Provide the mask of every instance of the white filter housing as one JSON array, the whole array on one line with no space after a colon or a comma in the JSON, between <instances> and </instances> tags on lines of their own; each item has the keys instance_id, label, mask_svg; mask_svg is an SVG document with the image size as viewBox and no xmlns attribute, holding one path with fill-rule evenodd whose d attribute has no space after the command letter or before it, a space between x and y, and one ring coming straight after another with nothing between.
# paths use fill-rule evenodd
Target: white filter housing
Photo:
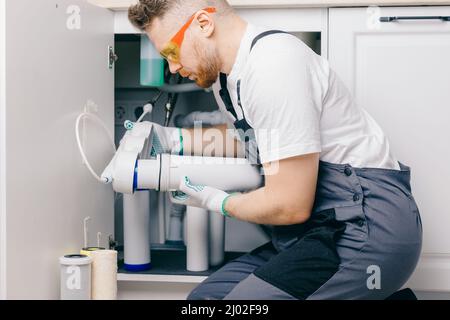
<instances>
[{"instance_id":1,"label":"white filter housing","mask_svg":"<svg viewBox=\"0 0 450 320\"><path fill-rule=\"evenodd\" d=\"M259 170L245 159L237 158L196 157L194 157L164 154L153 160L139 160L137 170L137 188L145 190L174 191L179 189L179 185L183 176L188 176L193 184L207 185L225 191L239 191L256 189L262 185L263 177Z\"/></svg>"},{"instance_id":2,"label":"white filter housing","mask_svg":"<svg viewBox=\"0 0 450 320\"><path fill-rule=\"evenodd\" d=\"M114 157L102 174L101 179L107 183L112 183L114 190L119 193L132 194L137 190L143 190L174 191L179 189L179 184L183 176L188 176L194 184L208 185L226 191L240 191L254 189L261 186L263 174L245 158L229 158L209 157L181 156L166 154L158 155L156 159L150 159L151 144L153 132L153 125L148 122L128 123L129 129L121 140L120 146Z\"/></svg>"}]
</instances>

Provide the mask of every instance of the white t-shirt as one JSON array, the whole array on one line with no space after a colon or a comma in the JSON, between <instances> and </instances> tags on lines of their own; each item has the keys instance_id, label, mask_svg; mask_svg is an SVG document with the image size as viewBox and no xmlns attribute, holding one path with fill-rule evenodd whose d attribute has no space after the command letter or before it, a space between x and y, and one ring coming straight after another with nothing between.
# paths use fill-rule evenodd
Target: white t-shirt
<instances>
[{"instance_id":1,"label":"white t-shirt","mask_svg":"<svg viewBox=\"0 0 450 320\"><path fill-rule=\"evenodd\" d=\"M355 167L385 168L399 170L399 164L391 152L388 140L381 129L371 116L356 104L349 91L329 65L328 61L317 54L300 40L289 34L274 34L259 40L250 53L251 44L255 37L268 29L256 27L249 24L240 46L235 63L228 77L228 89L239 120L243 112L249 125L254 129L262 163L270 162L312 153L319 153L322 161L338 164L349 164ZM213 87L215 96L221 110L225 113L230 125L235 121L234 117L227 111L219 95L220 80ZM237 80L241 80L240 90L242 110L238 104L237 89Z\"/></svg>"}]
</instances>

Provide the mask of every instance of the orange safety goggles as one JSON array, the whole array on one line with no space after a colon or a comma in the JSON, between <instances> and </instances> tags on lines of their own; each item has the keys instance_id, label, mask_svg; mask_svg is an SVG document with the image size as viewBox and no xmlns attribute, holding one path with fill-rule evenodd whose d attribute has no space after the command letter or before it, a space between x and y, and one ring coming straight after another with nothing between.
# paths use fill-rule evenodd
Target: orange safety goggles
<instances>
[{"instance_id":1,"label":"orange safety goggles","mask_svg":"<svg viewBox=\"0 0 450 320\"><path fill-rule=\"evenodd\" d=\"M193 21L196 14L195 13L170 41L166 44L164 48L160 53L164 58L172 62L179 63L180 57L181 46L184 39L186 30L188 29ZM215 13L217 8L212 7L208 7L208 8L201 9L209 13Z\"/></svg>"}]
</instances>

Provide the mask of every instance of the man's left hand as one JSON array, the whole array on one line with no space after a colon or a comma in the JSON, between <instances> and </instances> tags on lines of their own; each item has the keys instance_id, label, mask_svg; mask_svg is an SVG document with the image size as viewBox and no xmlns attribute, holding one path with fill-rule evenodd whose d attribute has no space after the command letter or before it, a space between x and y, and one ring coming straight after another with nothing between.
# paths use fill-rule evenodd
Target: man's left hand
<instances>
[{"instance_id":1,"label":"man's left hand","mask_svg":"<svg viewBox=\"0 0 450 320\"><path fill-rule=\"evenodd\" d=\"M175 203L188 206L204 208L210 211L221 213L226 216L229 216L224 207L226 200L231 196L228 193L211 187L192 184L188 177L184 176L180 182L179 191L173 192L170 193L170 198L173 203Z\"/></svg>"}]
</instances>

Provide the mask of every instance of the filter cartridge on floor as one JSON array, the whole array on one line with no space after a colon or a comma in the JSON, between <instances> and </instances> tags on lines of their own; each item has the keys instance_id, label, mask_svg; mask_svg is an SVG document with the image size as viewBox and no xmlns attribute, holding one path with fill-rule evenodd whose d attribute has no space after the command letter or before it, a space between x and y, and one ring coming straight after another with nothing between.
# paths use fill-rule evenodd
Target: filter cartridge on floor
<instances>
[{"instance_id":1,"label":"filter cartridge on floor","mask_svg":"<svg viewBox=\"0 0 450 320\"><path fill-rule=\"evenodd\" d=\"M204 209L193 207L187 207L186 212L186 224L187 260L187 270L195 272L205 271L209 269L209 252L208 229L209 218L208 215L208 211Z\"/></svg>"},{"instance_id":2,"label":"filter cartridge on floor","mask_svg":"<svg viewBox=\"0 0 450 320\"><path fill-rule=\"evenodd\" d=\"M214 267L221 265L224 261L225 249L225 218L222 214L215 212L209 212L209 229L210 257L210 265Z\"/></svg>"},{"instance_id":3,"label":"filter cartridge on floor","mask_svg":"<svg viewBox=\"0 0 450 320\"><path fill-rule=\"evenodd\" d=\"M75 254L73 255L66 255L59 258L60 266L61 264L60 287L60 296L61 300L91 300L91 269L92 259L85 255Z\"/></svg>"},{"instance_id":4,"label":"filter cartridge on floor","mask_svg":"<svg viewBox=\"0 0 450 320\"><path fill-rule=\"evenodd\" d=\"M169 230L167 239L166 244L180 245L184 244L183 241L183 219L185 210L185 206L176 204L172 204L170 213Z\"/></svg>"},{"instance_id":5,"label":"filter cartridge on floor","mask_svg":"<svg viewBox=\"0 0 450 320\"><path fill-rule=\"evenodd\" d=\"M91 252L92 262L92 300L117 300L117 251L109 250L100 250Z\"/></svg>"},{"instance_id":6,"label":"filter cartridge on floor","mask_svg":"<svg viewBox=\"0 0 450 320\"><path fill-rule=\"evenodd\" d=\"M105 248L99 247L86 247L88 248L83 248L80 250L80 254L83 255L89 256L90 257L92 252L95 251L101 250L105 250Z\"/></svg>"}]
</instances>

